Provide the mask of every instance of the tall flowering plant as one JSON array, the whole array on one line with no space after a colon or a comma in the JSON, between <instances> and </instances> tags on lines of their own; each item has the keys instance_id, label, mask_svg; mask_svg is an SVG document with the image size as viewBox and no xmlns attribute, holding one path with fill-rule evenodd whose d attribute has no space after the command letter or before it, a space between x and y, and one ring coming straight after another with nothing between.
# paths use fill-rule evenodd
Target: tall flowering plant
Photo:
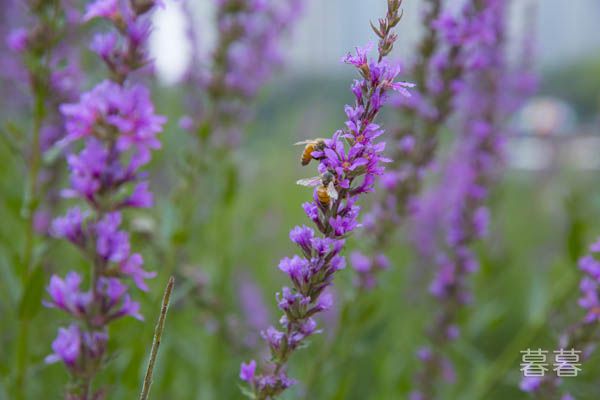
<instances>
[{"instance_id":1,"label":"tall flowering plant","mask_svg":"<svg viewBox=\"0 0 600 400\"><path fill-rule=\"evenodd\" d=\"M99 0L89 5L84 19L105 18L113 23L115 31L96 35L92 47L106 63L113 79L104 81L80 97L79 102L60 106L64 116L66 134L62 142L75 150L67 156L70 173L70 188L63 190L63 197L79 200L83 205L73 207L52 223L51 232L54 236L71 242L90 262L88 290L84 289L84 275L71 271L63 278L53 275L47 290L50 297L45 303L48 307L59 309L70 315L74 320L68 327L60 328L58 335L52 345L53 353L45 359L49 363L62 361L75 383L67 388L66 398L83 400L104 398L104 391L92 389L92 381L104 364L108 337L108 325L116 319L126 316L142 319L139 304L131 299L125 279L130 278L140 290L148 290L145 280L156 274L143 270L143 256L131 251L128 232L122 228L122 212L129 208L146 208L152 206L152 195L149 190L149 183L140 169L150 161L152 151L160 147L158 137L166 118L155 114L149 91L143 85L126 82L129 74L149 62L144 47L151 27L149 16L156 3L152 0L134 0L127 2L116 0Z\"/></svg>"},{"instance_id":2,"label":"tall flowering plant","mask_svg":"<svg viewBox=\"0 0 600 400\"><path fill-rule=\"evenodd\" d=\"M344 129L335 132L332 138L307 142L308 162L312 159L318 160L319 177L298 182L316 185L312 201L303 205L304 211L315 227L306 226L296 227L290 232L290 239L299 246L302 254L280 260L279 268L290 278L291 286L286 286L277 295L278 308L283 312L279 329L272 326L265 330L262 334L271 351L271 358L261 374L256 373L256 360L241 364L240 378L249 384L249 396L258 399L275 398L295 382L286 374L286 365L294 351L303 345L307 337L319 332L314 317L332 305L332 298L323 291L332 284L335 273L345 267L345 260L341 253L346 239L358 225L359 207L356 203L362 195L372 191L376 177L382 174L384 169L382 164L389 161L381 155L386 143L374 141L385 132L374 122L390 91L395 91L408 96L407 88L412 84L395 81L401 70L383 59L391 52L397 36L392 30L400 20L400 0L388 0L387 16L379 20L378 27L372 27L379 38L377 59L368 58L369 48L357 48L355 55L347 55L343 61L356 67L361 77L352 86L355 102L354 106L346 106L345 111L348 118Z\"/></svg>"},{"instance_id":3,"label":"tall flowering plant","mask_svg":"<svg viewBox=\"0 0 600 400\"><path fill-rule=\"evenodd\" d=\"M61 169L53 159L51 149L61 135L60 127L62 120L58 109L61 102L72 98L77 89L79 75L76 61L70 48L76 25L72 19L73 7L69 0L56 0L41 2L26 2L23 7L15 2L2 3L2 27L0 35L7 40L0 45L2 56L0 78L5 102L0 113L10 121L0 127L0 134L16 155L26 161L27 175L21 212L25 224L24 241L20 256L21 262L19 268L23 294L21 300L22 307L27 301L28 293L41 268L40 245L36 234L46 234L49 222L47 211L57 203L52 185L60 176ZM16 357L15 397L19 399L25 395L25 381L29 358L29 330L31 313L21 312ZM32 123L25 128L12 119L23 110L27 110L27 121ZM17 90L22 84L25 94Z\"/></svg>"},{"instance_id":4,"label":"tall flowering plant","mask_svg":"<svg viewBox=\"0 0 600 400\"><path fill-rule=\"evenodd\" d=\"M477 269L478 261L470 247L486 235L489 215L486 202L490 188L496 179L502 163L503 134L507 128L504 123L509 115L520 103L521 98L529 94L524 91L515 95L511 82L514 78L506 63L505 39L507 2L496 0L475 1L468 12L477 14L478 35L467 53L466 62L469 68L465 78L463 91L459 103L462 122L462 134L457 137L457 145L443 175L435 197L445 199L444 208L438 217L445 229L445 237L440 247L431 249L435 253L436 269L429 291L439 302L438 314L426 333L430 343L417 352L423 367L417 376L413 399L430 399L435 397L434 385L430 383L442 377L453 382L454 376L452 364L444 354L448 344L460 336L457 321L459 313L472 299L468 286L468 276ZM437 212L438 204L433 204L433 212ZM435 232L428 231L428 235L435 236ZM502 88L498 82L507 82Z\"/></svg>"},{"instance_id":5,"label":"tall flowering plant","mask_svg":"<svg viewBox=\"0 0 600 400\"><path fill-rule=\"evenodd\" d=\"M230 333L229 313L236 305L228 300L227 291L235 289L230 285L233 267L229 257L231 232L231 204L235 201L238 188L238 166L233 155L253 114L254 104L260 91L283 64L284 43L299 17L304 0L215 0L216 44L209 53L198 46L197 24L191 11L194 1L183 2L188 16L188 37L192 47L192 59L184 81L186 115L178 123L192 141L182 154L183 162L177 176L178 185L173 192L174 201L179 205L177 212L177 234L172 235L165 253L178 261L171 261L172 266L198 262L179 244L187 243L190 237L201 237L203 241L210 241L213 233L217 232L219 245L227 249L217 256L217 266L210 273L210 280L201 284L206 287L221 288L211 302L198 298L200 306L209 313L218 331L217 340L225 338L229 348L238 347L234 342L236 335ZM214 219L218 220L219 229L206 228ZM175 240L179 241L177 254L173 254ZM211 303L218 304L220 309L210 308Z\"/></svg>"}]
</instances>

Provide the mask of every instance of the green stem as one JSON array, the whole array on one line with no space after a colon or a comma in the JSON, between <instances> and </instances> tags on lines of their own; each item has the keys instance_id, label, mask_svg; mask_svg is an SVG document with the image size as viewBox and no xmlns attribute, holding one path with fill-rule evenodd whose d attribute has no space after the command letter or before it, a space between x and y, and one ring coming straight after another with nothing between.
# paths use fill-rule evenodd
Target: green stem
<instances>
[{"instance_id":1,"label":"green stem","mask_svg":"<svg viewBox=\"0 0 600 400\"><path fill-rule=\"evenodd\" d=\"M37 189L38 179L41 163L40 132L45 113L44 106L44 102L45 98L44 91L38 88L35 92L34 121L30 165L28 176L27 187L24 198L22 214L26 222L26 228L25 245L23 255L23 267L21 273L22 282L24 286L29 278L33 258L34 232L34 214L38 204Z\"/></svg>"},{"instance_id":2,"label":"green stem","mask_svg":"<svg viewBox=\"0 0 600 400\"><path fill-rule=\"evenodd\" d=\"M33 133L31 152L30 167L28 173L27 187L24 198L22 213L26 224L25 241L22 260L21 271L21 280L23 293L25 293L32 269L35 237L34 222L34 214L37 207L38 201L37 185L41 164L40 131L45 114L44 102L45 104L45 90L37 86L34 90ZM16 399L21 400L25 398L25 379L28 367L29 320L23 319L19 325L17 355L17 373L15 382L16 388Z\"/></svg>"},{"instance_id":3,"label":"green stem","mask_svg":"<svg viewBox=\"0 0 600 400\"><path fill-rule=\"evenodd\" d=\"M82 385L82 392L83 400L89 400L90 398L91 391L92 387L92 378L90 377L86 377Z\"/></svg>"},{"instance_id":4,"label":"green stem","mask_svg":"<svg viewBox=\"0 0 600 400\"><path fill-rule=\"evenodd\" d=\"M160 315L155 329L149 362L147 368L143 384L142 391L140 395L140 400L147 400L149 397L150 388L152 383L152 378L155 364L165 325L166 318L171 295L174 285L174 278L172 275L168 282L163 296Z\"/></svg>"},{"instance_id":5,"label":"green stem","mask_svg":"<svg viewBox=\"0 0 600 400\"><path fill-rule=\"evenodd\" d=\"M218 300L221 304L222 311L214 316L217 319L218 329L214 337L214 343L212 347L212 355L211 360L213 360L211 379L213 383L214 393L220 393L223 380L223 374L224 362L227 357L228 341L229 335L227 331L227 312L231 309L231 305L224 302L228 299L229 287L231 281L232 263L231 256L233 252L232 245L233 245L232 234L233 236L232 220L233 214L231 209L221 206L220 209L221 218L217 218L215 230L215 248L220 249L219 262L217 262L214 276L213 285L215 292L221 294Z\"/></svg>"},{"instance_id":6,"label":"green stem","mask_svg":"<svg viewBox=\"0 0 600 400\"><path fill-rule=\"evenodd\" d=\"M24 388L25 376L27 371L28 357L28 342L30 321L28 319L24 319L19 322L19 331L17 347L17 375L15 384L16 386L16 400L25 400L25 395Z\"/></svg>"}]
</instances>

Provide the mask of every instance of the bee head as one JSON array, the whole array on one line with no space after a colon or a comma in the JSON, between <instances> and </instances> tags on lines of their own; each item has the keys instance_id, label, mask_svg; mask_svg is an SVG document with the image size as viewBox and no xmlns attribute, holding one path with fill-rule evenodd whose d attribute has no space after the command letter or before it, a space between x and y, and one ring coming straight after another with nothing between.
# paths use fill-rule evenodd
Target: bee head
<instances>
[{"instance_id":1,"label":"bee head","mask_svg":"<svg viewBox=\"0 0 600 400\"><path fill-rule=\"evenodd\" d=\"M327 185L334 180L335 176L330 170L328 170L322 174L322 181L323 185Z\"/></svg>"},{"instance_id":2,"label":"bee head","mask_svg":"<svg viewBox=\"0 0 600 400\"><path fill-rule=\"evenodd\" d=\"M323 139L317 139L315 142L314 146L315 150L319 151L323 151L325 148L325 140Z\"/></svg>"}]
</instances>

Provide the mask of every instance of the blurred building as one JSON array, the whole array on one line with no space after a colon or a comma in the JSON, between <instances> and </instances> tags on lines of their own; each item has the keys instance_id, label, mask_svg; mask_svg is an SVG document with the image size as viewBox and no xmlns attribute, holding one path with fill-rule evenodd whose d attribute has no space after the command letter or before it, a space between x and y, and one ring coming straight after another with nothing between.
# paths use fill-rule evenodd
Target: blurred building
<instances>
[{"instance_id":1,"label":"blurred building","mask_svg":"<svg viewBox=\"0 0 600 400\"><path fill-rule=\"evenodd\" d=\"M535 32L537 47L537 60L540 66L554 66L558 64L571 62L591 54L600 54L600 31L597 24L600 19L600 0L513 0L510 19L511 38L519 42L525 34L531 34L531 22L535 23ZM331 0L323 1L309 0L305 14L296 32L291 52L294 67L302 69L314 68L325 69L335 68L335 63L340 55L356 46L373 40L367 20L375 20L385 12L386 2L381 0ZM399 37L396 53L399 57L411 54L412 44L419 38L423 0L404 1L404 18L398 29ZM460 7L464 0L449 0L451 7ZM537 15L532 18L528 13L533 9Z\"/></svg>"},{"instance_id":2,"label":"blurred building","mask_svg":"<svg viewBox=\"0 0 600 400\"><path fill-rule=\"evenodd\" d=\"M538 44L540 60L544 65L554 65L571 62L578 59L593 56L600 56L600 29L598 25L600 18L600 0L574 0L570 1L558 0L538 0Z\"/></svg>"},{"instance_id":3,"label":"blurred building","mask_svg":"<svg viewBox=\"0 0 600 400\"><path fill-rule=\"evenodd\" d=\"M289 47L290 61L287 65L295 72L326 73L339 70L339 58L356 45L362 45L375 40L367 21L375 21L385 13L386 0L306 0L304 15L296 28ZM597 22L600 18L600 0L514 0L510 18L511 38L517 43L526 35L531 34L531 23L535 23L535 36L538 53L536 59L540 66L553 66L574 61L600 52L600 36ZM173 74L173 69L181 71L179 64L186 62L187 58L175 53L181 51L181 47L176 45L181 41L186 28L180 2L167 2L167 7L156 14L157 28L153 51L156 55L159 70L165 74ZM398 29L399 39L395 52L398 58L409 58L412 53L413 45L420 35L421 10L424 0L404 1L404 17ZM203 2L192 2L200 46L204 49L211 49L215 37L212 15L215 8L211 1ZM448 0L451 7L459 7L464 0ZM532 3L538 3L535 7L537 17L533 18L529 15ZM161 59L167 60L161 65Z\"/></svg>"}]
</instances>

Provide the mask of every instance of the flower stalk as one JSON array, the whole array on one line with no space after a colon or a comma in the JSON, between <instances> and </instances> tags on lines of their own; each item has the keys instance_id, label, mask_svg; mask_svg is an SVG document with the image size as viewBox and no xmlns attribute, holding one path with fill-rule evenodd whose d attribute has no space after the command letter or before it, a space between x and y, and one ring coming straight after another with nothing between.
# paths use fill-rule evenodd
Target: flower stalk
<instances>
[{"instance_id":1,"label":"flower stalk","mask_svg":"<svg viewBox=\"0 0 600 400\"><path fill-rule=\"evenodd\" d=\"M286 273L291 282L291 287L284 287L277 295L278 308L284 313L280 321L280 329L271 326L261 334L269 346L271 357L261 374L256 373L257 363L253 360L241 365L240 378L249 384L248 396L260 400L275 398L296 382L287 375L286 368L291 355L304 344L309 336L319 332L314 317L332 306L332 297L323 291L332 284L336 272L345 267L345 260L341 253L346 239L358 225L357 219L360 209L356 203L362 195L372 191L376 177L384 172L383 163L390 161L380 155L385 146L384 142L375 143L375 139L385 133L375 121L390 91L396 91L404 95L409 95L407 88L413 84L395 81L400 72L399 67L391 65L383 59L390 53L397 37L392 29L399 23L401 0L388 0L388 12L373 29L379 40L376 59L369 59L369 48L357 48L355 55L348 54L343 61L354 66L361 76L352 86L355 102L354 106L346 106L345 111L348 118L345 128L334 133L333 138L306 142L311 159L318 160L318 177L300 180L299 184L314 186L313 201L303 204L304 212L314 225L314 229L304 225L296 227L290 232L290 238L301 250L302 254L280 260L279 269Z\"/></svg>"},{"instance_id":2,"label":"flower stalk","mask_svg":"<svg viewBox=\"0 0 600 400\"><path fill-rule=\"evenodd\" d=\"M477 16L475 27L479 33L466 54L465 65L469 68L466 74L460 105L463 134L458 137L457 145L444 173L442 183L436 195L447 200L449 206L442 218L445 231L445 239L435 255L437 269L429 290L438 302L438 314L427 331L429 344L419 350L418 356L423 366L417 377L412 399L427 400L435 398L437 385L431 384L443 378L447 382L454 382L454 372L451 361L446 355L449 344L459 337L458 319L461 312L472 300L467 278L478 268L478 261L472 250L474 244L486 236L489 217L486 201L492 185L497 179L499 170L502 165L504 122L521 100L512 99L511 88L501 87L499 82L509 82L509 71L506 63L505 40L507 2L496 0L474 1L469 10ZM448 187L447 182L453 182L452 187Z\"/></svg>"},{"instance_id":3,"label":"flower stalk","mask_svg":"<svg viewBox=\"0 0 600 400\"><path fill-rule=\"evenodd\" d=\"M51 101L50 91L53 87L54 77L60 72L54 62L57 58L56 49L62 33L64 16L60 1L55 0L41 3L30 2L27 6L27 11L33 22L31 29L17 28L8 34L7 43L10 50L20 56L21 62L17 68L19 72L26 75L32 100L31 120L32 124L28 146L29 154L22 154L27 161L27 176L21 210L21 215L24 220L25 230L20 269L20 277L23 293L27 293L36 263L34 257L36 238L36 212L40 204L43 193L40 177L42 166L43 144L42 146L44 124L48 122L48 115L57 111ZM25 381L28 369L29 353L28 347L29 337L30 315L20 315L18 339L16 350L15 398L22 400L25 396ZM12 143L16 149L22 150L18 144ZM26 301L24 296L21 301Z\"/></svg>"},{"instance_id":4,"label":"flower stalk","mask_svg":"<svg viewBox=\"0 0 600 400\"><path fill-rule=\"evenodd\" d=\"M104 81L82 95L77 103L63 104L60 109L65 119L66 134L60 144L77 149L66 156L70 171L70 187L62 192L64 197L77 199L84 207L77 206L68 210L65 216L55 219L51 228L52 235L68 241L81 251L90 264L88 291L81 288L85 278L73 270L63 278L53 275L47 290L51 299L45 302L46 306L64 311L75 320L68 327L59 329L58 336L52 345L53 353L46 358L47 363L62 362L70 373L73 383L66 389L66 398L70 400L93 400L105 398L105 389L94 389L93 380L104 365L108 338L108 324L127 315L141 320L140 305L132 300L123 278L130 278L141 291L149 290L145 280L154 277L155 273L144 271L142 254L131 252L128 232L121 229L122 211L131 208L147 208L152 206L153 199L148 182L140 169L150 161L152 151L161 147L157 136L167 119L155 114L148 90L142 84L130 84L127 79L130 73L148 64L145 46L150 30L149 14L156 4L153 0L133 0L128 3L109 0L99 0L89 5L83 20L102 18L112 22L115 31L96 35L92 47L107 66L113 79Z\"/></svg>"}]
</instances>

